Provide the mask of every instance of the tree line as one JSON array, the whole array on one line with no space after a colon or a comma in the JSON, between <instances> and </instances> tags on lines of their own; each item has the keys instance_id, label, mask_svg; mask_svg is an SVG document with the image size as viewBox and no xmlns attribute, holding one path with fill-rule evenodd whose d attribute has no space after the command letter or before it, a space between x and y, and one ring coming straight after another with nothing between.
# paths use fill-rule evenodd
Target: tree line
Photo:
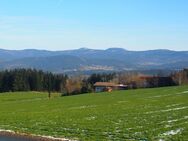
<instances>
[{"instance_id":1,"label":"tree line","mask_svg":"<svg viewBox=\"0 0 188 141\"><path fill-rule=\"evenodd\" d=\"M104 73L94 74L87 76L75 76L71 77L63 74L54 74L50 72L43 72L42 70L28 69L16 69L12 70L0 71L0 92L19 91L48 91L50 95L50 91L59 92L63 95L72 95L85 93L89 93L94 91L94 87L93 85L97 82L112 82L117 84L121 84L128 85L128 89L142 88L153 87L157 87L170 86L177 85L188 84L188 69L186 69L175 72L168 76L146 76L137 72L133 72L111 73Z\"/></svg>"},{"instance_id":2,"label":"tree line","mask_svg":"<svg viewBox=\"0 0 188 141\"><path fill-rule=\"evenodd\" d=\"M49 72L44 72L40 70L30 69L16 69L12 70L8 70L2 71L0 73L0 92L19 91L59 91L59 92L64 88L65 88L66 81L68 78L68 76L67 75L59 74L53 74Z\"/></svg>"},{"instance_id":3,"label":"tree line","mask_svg":"<svg viewBox=\"0 0 188 141\"><path fill-rule=\"evenodd\" d=\"M99 74L101 73L95 74L95 73L89 76L77 76L71 77L68 79L67 80L65 87L64 92L61 93L64 95L72 95L85 93L89 93L94 91L94 87L93 85L97 82L107 82L111 81L115 78L116 74L114 73L103 73Z\"/></svg>"},{"instance_id":4,"label":"tree line","mask_svg":"<svg viewBox=\"0 0 188 141\"><path fill-rule=\"evenodd\" d=\"M171 75L171 76L175 82L176 83L179 85L183 85L188 84L188 69L185 68L185 69L177 71Z\"/></svg>"},{"instance_id":5,"label":"tree line","mask_svg":"<svg viewBox=\"0 0 188 141\"><path fill-rule=\"evenodd\" d=\"M78 76L72 77L68 77L67 75L61 74L54 74L50 72L45 72L41 70L31 69L13 69L15 70L10 70L0 71L0 92L10 92L21 91L47 91L50 93L51 91L56 92L61 92L63 96L64 95L72 95L76 94L92 92L93 90L93 84L98 81L103 82L107 82L111 80L115 77L115 73L105 74L106 73L100 74L92 74L92 75L88 77L84 76L82 77Z\"/></svg>"}]
</instances>

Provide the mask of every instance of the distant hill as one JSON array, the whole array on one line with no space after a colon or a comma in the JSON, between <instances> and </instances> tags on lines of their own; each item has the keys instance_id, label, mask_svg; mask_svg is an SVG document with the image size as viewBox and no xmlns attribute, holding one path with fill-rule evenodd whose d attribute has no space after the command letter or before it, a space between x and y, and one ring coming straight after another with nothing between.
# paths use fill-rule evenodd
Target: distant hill
<instances>
[{"instance_id":1,"label":"distant hill","mask_svg":"<svg viewBox=\"0 0 188 141\"><path fill-rule=\"evenodd\" d=\"M91 71L89 72L102 71L112 71L135 70L160 69L180 69L188 67L188 51L182 51L160 50L136 51L130 51L120 48L111 48L104 50L99 50L84 48L74 50L58 51L36 50L32 49L24 50L6 50L0 49L0 69L26 68L33 68L60 73L84 72Z\"/></svg>"}]
</instances>

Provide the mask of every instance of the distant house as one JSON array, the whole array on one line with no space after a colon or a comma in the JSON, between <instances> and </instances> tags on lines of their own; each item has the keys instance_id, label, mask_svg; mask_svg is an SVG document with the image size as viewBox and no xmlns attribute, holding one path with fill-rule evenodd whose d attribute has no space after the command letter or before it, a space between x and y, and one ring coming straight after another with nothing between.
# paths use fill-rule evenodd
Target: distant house
<instances>
[{"instance_id":1,"label":"distant house","mask_svg":"<svg viewBox=\"0 0 188 141\"><path fill-rule=\"evenodd\" d=\"M123 90L127 89L128 86L126 85L121 84L117 84L109 82L96 82L94 85L95 92L105 92L103 91L111 92L113 90Z\"/></svg>"}]
</instances>

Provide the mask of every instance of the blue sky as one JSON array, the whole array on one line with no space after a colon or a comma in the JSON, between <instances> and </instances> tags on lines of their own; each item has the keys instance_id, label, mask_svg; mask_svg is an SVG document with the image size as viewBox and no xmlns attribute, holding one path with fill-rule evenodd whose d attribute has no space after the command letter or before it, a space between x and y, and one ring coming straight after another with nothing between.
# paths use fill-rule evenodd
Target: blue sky
<instances>
[{"instance_id":1,"label":"blue sky","mask_svg":"<svg viewBox=\"0 0 188 141\"><path fill-rule=\"evenodd\" d=\"M24 49L33 48L37 49L60 50L74 49L84 47L100 49L105 49L111 47L121 47L130 50L143 50L160 49L183 50L188 50L188 0L0 0L0 48L9 49Z\"/></svg>"}]
</instances>

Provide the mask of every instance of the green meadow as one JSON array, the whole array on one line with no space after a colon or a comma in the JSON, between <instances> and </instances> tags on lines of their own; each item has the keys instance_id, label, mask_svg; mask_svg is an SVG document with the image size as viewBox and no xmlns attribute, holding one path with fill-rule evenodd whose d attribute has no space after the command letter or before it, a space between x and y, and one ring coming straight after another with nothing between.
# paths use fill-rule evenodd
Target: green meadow
<instances>
[{"instance_id":1,"label":"green meadow","mask_svg":"<svg viewBox=\"0 0 188 141\"><path fill-rule=\"evenodd\" d=\"M62 97L58 94L54 93L51 99L48 99L47 93L31 92L26 92L4 93L0 94L0 129L12 130L23 133L61 137L85 141L101 141L105 140L130 141L167 141L181 141L188 140L188 86L179 86L177 87L170 87L147 89L116 91L109 93L93 93L81 95Z\"/></svg>"}]
</instances>

